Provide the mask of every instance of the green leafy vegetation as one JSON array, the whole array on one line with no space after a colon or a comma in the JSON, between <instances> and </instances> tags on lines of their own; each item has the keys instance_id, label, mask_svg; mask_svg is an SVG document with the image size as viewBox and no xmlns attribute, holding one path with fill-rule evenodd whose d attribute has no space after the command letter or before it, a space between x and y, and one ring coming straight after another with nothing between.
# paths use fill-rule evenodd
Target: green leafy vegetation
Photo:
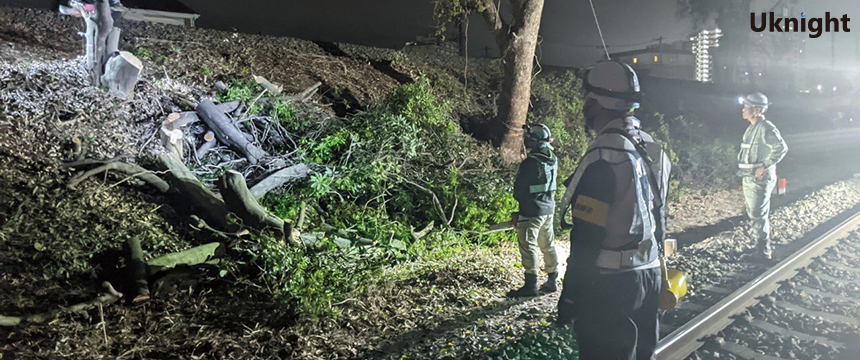
<instances>
[{"instance_id":1,"label":"green leafy vegetation","mask_svg":"<svg viewBox=\"0 0 860 360\"><path fill-rule=\"evenodd\" d=\"M250 78L245 78L243 79L235 79L231 81L225 94L217 96L218 102L226 102L238 100L247 104L251 104L248 110L248 114L257 114L261 111L260 106L254 102L261 93L260 87Z\"/></svg>"},{"instance_id":2,"label":"green leafy vegetation","mask_svg":"<svg viewBox=\"0 0 860 360\"><path fill-rule=\"evenodd\" d=\"M372 246L339 246L329 231L316 246L298 249L270 239L253 252L263 271L262 275L276 297L296 307L297 311L313 317L337 315L337 304L347 292L357 290L364 279L383 268L401 261L444 258L466 248L514 239L513 232L479 235L490 225L507 220L517 206L510 193L514 168L503 164L493 149L477 142L461 132L450 112L450 104L437 97L429 80L423 77L417 81L394 89L380 106L346 120L330 119L302 113L289 104L280 102L271 107L268 114L296 133L305 162L316 169L306 184L268 194L262 202L274 215L287 219L297 219L304 202L307 216L305 233L324 228L323 223L330 227L347 230L354 236L372 241ZM224 100L247 99L253 96L241 82L234 82ZM412 233L432 222L437 229L417 241Z\"/></svg>"},{"instance_id":3,"label":"green leafy vegetation","mask_svg":"<svg viewBox=\"0 0 860 360\"><path fill-rule=\"evenodd\" d=\"M643 125L648 132L666 146L667 152L673 165L670 192L670 198L679 199L693 189L724 188L734 184L736 180L735 155L734 145L725 139L713 136L712 131L708 129L700 122L681 116L669 119L659 113L655 113L643 118Z\"/></svg>"},{"instance_id":4,"label":"green leafy vegetation","mask_svg":"<svg viewBox=\"0 0 860 360\"><path fill-rule=\"evenodd\" d=\"M535 331L526 335L521 338L498 349L489 354L488 359L497 359L516 360L535 359L554 360L573 359L578 357L578 348L572 326L558 327L552 325L545 320L540 323L539 331Z\"/></svg>"},{"instance_id":5,"label":"green leafy vegetation","mask_svg":"<svg viewBox=\"0 0 860 360\"><path fill-rule=\"evenodd\" d=\"M536 99L533 111L529 113L529 122L546 124L550 129L554 139L555 152L559 159L559 171L560 177L566 177L574 172L579 161L589 144L591 140L585 128L585 121L582 115L582 109L584 102L581 95L582 82L572 70L561 72L551 72L538 76L533 83L532 92Z\"/></svg>"},{"instance_id":6,"label":"green leafy vegetation","mask_svg":"<svg viewBox=\"0 0 860 360\"><path fill-rule=\"evenodd\" d=\"M140 58L148 58L152 57L154 53L152 49L144 47L137 47L134 51L134 55Z\"/></svg>"},{"instance_id":7,"label":"green leafy vegetation","mask_svg":"<svg viewBox=\"0 0 860 360\"><path fill-rule=\"evenodd\" d=\"M506 221L517 206L511 194L516 165L504 165L495 150L463 133L452 116L450 103L438 97L429 79L421 77L417 81L395 88L380 105L347 119L334 118L281 101L254 110L269 115L294 134L299 144L298 155L315 170L306 182L270 193L261 202L275 215L285 219L297 220L304 203L306 218L302 233L321 234L321 239L313 246L298 248L270 239L261 240L261 246L250 250L262 269L261 275L276 298L313 318L338 315L337 305L348 292L360 290L365 281L385 267L401 262L444 258L476 246L490 246L515 239L513 231L481 235L490 225ZM547 124L553 132L555 150L561 161L560 178L571 175L591 139L584 128L582 114L581 81L573 71L541 74L536 80L533 89L536 100L529 121ZM657 138L667 144L675 167L672 188L691 186L693 179L709 179L707 184L716 185L724 181L725 169L713 164L724 164L728 147L709 139L705 130L698 124L681 118L669 120L658 116L642 121ZM251 80L236 80L222 100L252 101L259 94ZM335 235L331 228L344 230L373 244L360 246ZM432 222L437 229L418 241L412 233ZM540 335L535 335L536 343L541 343Z\"/></svg>"}]
</instances>

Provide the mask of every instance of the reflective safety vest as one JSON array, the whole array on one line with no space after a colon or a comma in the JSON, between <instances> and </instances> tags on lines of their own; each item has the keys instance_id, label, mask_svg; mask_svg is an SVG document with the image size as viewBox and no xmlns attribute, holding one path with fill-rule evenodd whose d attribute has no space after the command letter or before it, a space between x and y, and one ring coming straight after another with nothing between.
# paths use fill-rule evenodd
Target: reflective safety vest
<instances>
[{"instance_id":1,"label":"reflective safety vest","mask_svg":"<svg viewBox=\"0 0 860 360\"><path fill-rule=\"evenodd\" d=\"M617 194L622 194L622 198L616 198L614 204L610 207L605 225L606 233L595 265L600 268L612 271L628 271L659 267L659 251L665 216L665 201L668 189L668 181L671 165L660 144L647 134L639 132L649 159L657 158L649 163L631 139L624 135L625 119L619 119L610 123L601 133L587 151L574 174L569 178L567 187L562 203L562 226L571 227L566 220L567 212L570 208L574 193L587 167L593 163L602 160L610 164L616 174L621 171L632 174L635 181L630 182L630 189L615 189ZM653 177L658 184L653 187L649 177ZM637 127L639 121L631 117ZM660 198L655 200L655 193Z\"/></svg>"},{"instance_id":2,"label":"reflective safety vest","mask_svg":"<svg viewBox=\"0 0 860 360\"><path fill-rule=\"evenodd\" d=\"M774 165L782 159L787 151L787 147L779 132L773 123L763 117L754 125L750 125L745 131L738 155L738 176L754 176L754 170L759 167L765 167L775 178L775 169ZM770 144L767 142L770 136Z\"/></svg>"},{"instance_id":3,"label":"reflective safety vest","mask_svg":"<svg viewBox=\"0 0 860 360\"><path fill-rule=\"evenodd\" d=\"M549 156L539 152L533 152L528 155L528 157L538 161L542 165L538 168L540 172L539 177L545 179L544 183L529 186L529 192L533 194L550 192L554 192L557 188L556 182L558 170L558 162L553 153L552 150L549 150Z\"/></svg>"}]
</instances>

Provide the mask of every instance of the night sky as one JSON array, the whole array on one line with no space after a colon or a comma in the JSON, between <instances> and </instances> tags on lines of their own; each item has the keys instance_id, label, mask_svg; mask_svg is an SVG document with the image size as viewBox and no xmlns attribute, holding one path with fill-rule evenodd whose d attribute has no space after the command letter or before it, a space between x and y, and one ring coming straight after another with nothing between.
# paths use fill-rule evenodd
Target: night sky
<instances>
[{"instance_id":1,"label":"night sky","mask_svg":"<svg viewBox=\"0 0 860 360\"><path fill-rule=\"evenodd\" d=\"M242 1L190 0L156 0L159 4L180 1L201 15L197 26L256 33L298 37L310 40L346 42L393 48L399 48L419 34L429 34L434 31L433 8L430 0L246 0ZM681 40L703 27L694 27L690 20L677 17L676 0L593 0L610 52L634 50L653 42L658 37L664 37L666 42ZM588 0L546 0L541 29L543 40L539 53L543 64L566 66L589 66L601 58L600 40L594 22ZM831 62L831 45L835 39L837 66L860 68L860 0L800 0L797 9L815 17L823 17L828 10L836 17L849 14L851 33L826 34L816 39L807 39L806 65L810 67L829 67ZM471 18L469 51L471 56L497 55L497 50L480 15ZM37 6L52 0L0 0L0 4L11 4ZM757 11L771 8L778 0L753 0L753 8Z\"/></svg>"}]
</instances>

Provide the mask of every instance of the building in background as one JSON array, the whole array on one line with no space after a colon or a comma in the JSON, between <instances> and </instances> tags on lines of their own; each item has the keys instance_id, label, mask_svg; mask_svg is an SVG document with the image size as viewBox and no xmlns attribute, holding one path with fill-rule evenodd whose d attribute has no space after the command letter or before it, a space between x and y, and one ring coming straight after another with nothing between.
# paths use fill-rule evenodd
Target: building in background
<instances>
[{"instance_id":1,"label":"building in background","mask_svg":"<svg viewBox=\"0 0 860 360\"><path fill-rule=\"evenodd\" d=\"M691 50L692 42L683 41L673 43L656 45L637 50L609 54L612 59L621 61L628 64L635 69L640 76L644 76L673 79L686 80L696 80L696 59Z\"/></svg>"},{"instance_id":2,"label":"building in background","mask_svg":"<svg viewBox=\"0 0 860 360\"><path fill-rule=\"evenodd\" d=\"M689 38L692 43L692 51L696 60L696 80L702 82L712 82L714 78L714 59L711 53L713 48L718 48L720 39L723 35L722 30L718 28L714 30L701 30L696 36Z\"/></svg>"}]
</instances>

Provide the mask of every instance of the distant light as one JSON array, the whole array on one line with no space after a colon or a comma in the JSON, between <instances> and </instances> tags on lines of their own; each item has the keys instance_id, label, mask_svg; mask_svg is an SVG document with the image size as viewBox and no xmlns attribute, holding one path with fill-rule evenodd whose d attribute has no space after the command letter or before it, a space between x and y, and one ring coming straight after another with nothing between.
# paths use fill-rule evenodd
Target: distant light
<instances>
[{"instance_id":1,"label":"distant light","mask_svg":"<svg viewBox=\"0 0 860 360\"><path fill-rule=\"evenodd\" d=\"M823 88L823 86L819 84L817 87L817 90L821 91Z\"/></svg>"},{"instance_id":2,"label":"distant light","mask_svg":"<svg viewBox=\"0 0 860 360\"><path fill-rule=\"evenodd\" d=\"M749 73L750 72L745 72L745 76L746 74L748 77Z\"/></svg>"},{"instance_id":3,"label":"distant light","mask_svg":"<svg viewBox=\"0 0 860 360\"><path fill-rule=\"evenodd\" d=\"M636 57L633 58L633 63L636 64L638 63L638 58Z\"/></svg>"},{"instance_id":4,"label":"distant light","mask_svg":"<svg viewBox=\"0 0 860 360\"><path fill-rule=\"evenodd\" d=\"M739 96L738 99L738 103L742 105L744 104L744 100L743 96Z\"/></svg>"},{"instance_id":5,"label":"distant light","mask_svg":"<svg viewBox=\"0 0 860 360\"><path fill-rule=\"evenodd\" d=\"M798 52L803 53L803 50L802 49Z\"/></svg>"},{"instance_id":6,"label":"distant light","mask_svg":"<svg viewBox=\"0 0 860 360\"><path fill-rule=\"evenodd\" d=\"M837 87L833 87L832 91L835 92L837 91Z\"/></svg>"},{"instance_id":7,"label":"distant light","mask_svg":"<svg viewBox=\"0 0 860 360\"><path fill-rule=\"evenodd\" d=\"M762 76L762 73L758 73L758 76Z\"/></svg>"},{"instance_id":8,"label":"distant light","mask_svg":"<svg viewBox=\"0 0 860 360\"><path fill-rule=\"evenodd\" d=\"M658 62L658 56L654 56L654 61L655 63Z\"/></svg>"}]
</instances>

